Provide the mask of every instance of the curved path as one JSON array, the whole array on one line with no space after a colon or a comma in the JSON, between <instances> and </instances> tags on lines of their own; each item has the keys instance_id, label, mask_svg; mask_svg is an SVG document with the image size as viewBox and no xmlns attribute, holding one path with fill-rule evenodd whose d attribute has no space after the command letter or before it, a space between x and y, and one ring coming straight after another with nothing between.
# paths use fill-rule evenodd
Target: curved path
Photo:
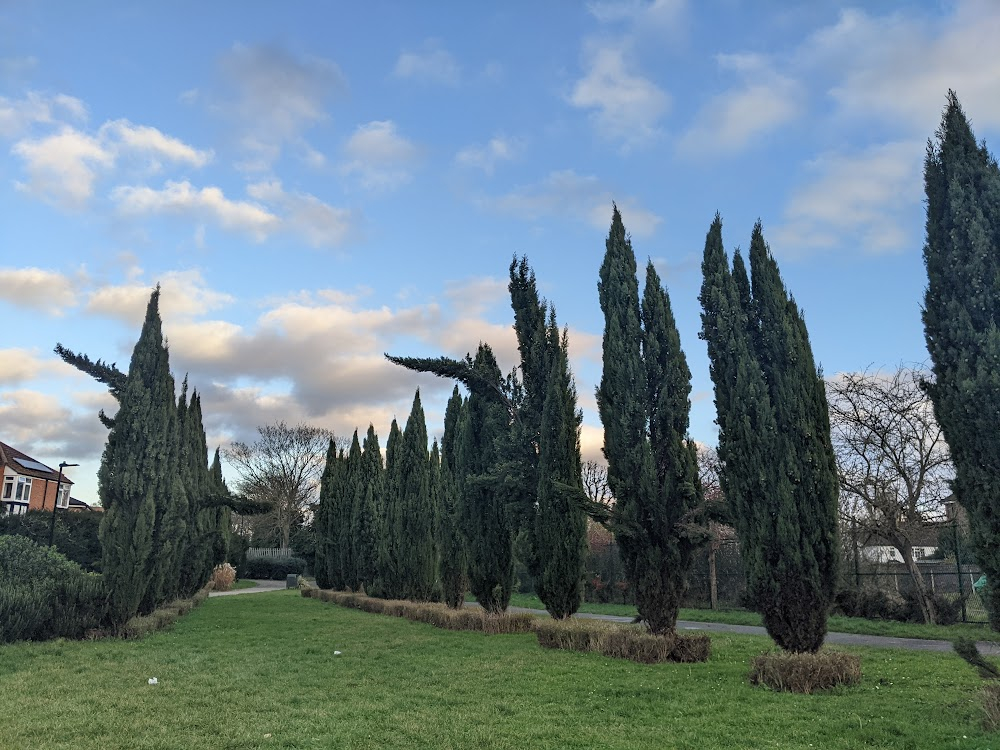
<instances>
[{"instance_id":1,"label":"curved path","mask_svg":"<svg viewBox=\"0 0 1000 750\"><path fill-rule=\"evenodd\" d=\"M255 580L256 587L228 591L210 592L209 596L214 597L260 593L279 590L284 590L287 583L283 580Z\"/></svg>"},{"instance_id":2,"label":"curved path","mask_svg":"<svg viewBox=\"0 0 1000 750\"><path fill-rule=\"evenodd\" d=\"M830 644L942 652L952 652L951 641L904 638L831 632L826 635L825 643ZM676 627L680 630L701 630L711 632L724 632L764 636L768 635L763 627L679 620ZM574 616L583 619L593 619L624 623L632 623L634 618L586 613L578 613ZM1000 642L980 641L978 645L981 653L991 655L1000 655ZM510 612L524 612L539 615L548 615L545 610L510 607Z\"/></svg>"}]
</instances>

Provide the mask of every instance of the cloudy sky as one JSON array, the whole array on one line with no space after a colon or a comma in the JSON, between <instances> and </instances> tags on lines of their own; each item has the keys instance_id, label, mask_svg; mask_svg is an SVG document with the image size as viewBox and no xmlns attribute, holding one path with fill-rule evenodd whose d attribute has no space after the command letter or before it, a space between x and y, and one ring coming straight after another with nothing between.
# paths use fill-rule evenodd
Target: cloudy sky
<instances>
[{"instance_id":1,"label":"cloudy sky","mask_svg":"<svg viewBox=\"0 0 1000 750\"><path fill-rule=\"evenodd\" d=\"M1000 135L1000 5L992 0L857 3L762 0L642 0L530 3L295 2L51 3L0 3L0 438L49 464L74 461L75 496L96 502L96 471L107 434L95 414L115 406L103 389L53 355L55 343L127 366L151 288L158 282L173 371L202 392L210 446L252 437L255 426L283 419L329 427L342 436L373 423L384 441L393 415L404 421L417 386L423 394L431 435L440 435L443 404L452 384L393 367L381 353L461 356L485 339L497 350L504 370L516 364L505 273L513 254L527 255L569 336L584 418L584 456L599 457L602 434L592 391L600 377L601 318L596 286L613 200L619 205L641 264L652 257L668 286L694 378L692 436L709 444L716 440L706 348L699 339L699 264L706 230L719 210L728 247L747 246L757 217L805 316L817 359L827 374L926 359L919 309L923 286L922 160L951 87L957 91L979 137L994 143Z\"/></svg>"}]
</instances>

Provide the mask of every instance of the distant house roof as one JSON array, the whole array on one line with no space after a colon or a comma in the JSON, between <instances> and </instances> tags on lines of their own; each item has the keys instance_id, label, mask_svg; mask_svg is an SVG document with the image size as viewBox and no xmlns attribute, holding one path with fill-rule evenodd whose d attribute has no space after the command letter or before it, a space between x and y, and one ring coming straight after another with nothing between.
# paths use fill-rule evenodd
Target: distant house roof
<instances>
[{"instance_id":1,"label":"distant house roof","mask_svg":"<svg viewBox=\"0 0 1000 750\"><path fill-rule=\"evenodd\" d=\"M86 502L70 496L69 501L69 508L79 510L92 511L96 509Z\"/></svg>"},{"instance_id":2,"label":"distant house roof","mask_svg":"<svg viewBox=\"0 0 1000 750\"><path fill-rule=\"evenodd\" d=\"M58 471L5 443L0 442L0 464L11 467L20 475L50 480L58 481L59 475ZM72 480L63 475L62 482L67 485L73 485Z\"/></svg>"}]
</instances>

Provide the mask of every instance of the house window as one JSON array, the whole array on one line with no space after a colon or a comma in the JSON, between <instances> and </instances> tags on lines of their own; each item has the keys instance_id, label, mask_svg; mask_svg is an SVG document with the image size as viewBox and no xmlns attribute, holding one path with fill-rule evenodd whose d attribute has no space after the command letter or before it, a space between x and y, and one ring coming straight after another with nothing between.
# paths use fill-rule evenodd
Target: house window
<instances>
[{"instance_id":1,"label":"house window","mask_svg":"<svg viewBox=\"0 0 1000 750\"><path fill-rule=\"evenodd\" d=\"M4 483L3 494L2 496L4 500L8 500L12 497L13 493L14 481L15 478L12 476L6 476L4 479Z\"/></svg>"},{"instance_id":2,"label":"house window","mask_svg":"<svg viewBox=\"0 0 1000 750\"><path fill-rule=\"evenodd\" d=\"M914 547L912 550L913 554L913 558L918 560L925 558L925 548L921 547Z\"/></svg>"},{"instance_id":3,"label":"house window","mask_svg":"<svg viewBox=\"0 0 1000 750\"><path fill-rule=\"evenodd\" d=\"M62 508L67 508L69 504L70 485L61 485L57 499L57 507Z\"/></svg>"},{"instance_id":4,"label":"house window","mask_svg":"<svg viewBox=\"0 0 1000 750\"><path fill-rule=\"evenodd\" d=\"M13 499L17 502L26 504L29 502L31 493L31 478L27 477L17 477L17 483Z\"/></svg>"},{"instance_id":5,"label":"house window","mask_svg":"<svg viewBox=\"0 0 1000 750\"><path fill-rule=\"evenodd\" d=\"M26 513L28 506L25 504L10 502L4 502L0 507L0 515L22 515Z\"/></svg>"}]
</instances>

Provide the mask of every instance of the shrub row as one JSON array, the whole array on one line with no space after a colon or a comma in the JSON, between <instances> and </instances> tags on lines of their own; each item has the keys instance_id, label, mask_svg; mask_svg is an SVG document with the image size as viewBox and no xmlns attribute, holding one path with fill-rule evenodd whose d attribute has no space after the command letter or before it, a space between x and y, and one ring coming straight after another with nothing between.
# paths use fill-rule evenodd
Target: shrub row
<instances>
[{"instance_id":1,"label":"shrub row","mask_svg":"<svg viewBox=\"0 0 1000 750\"><path fill-rule=\"evenodd\" d=\"M45 640L58 637L82 638L88 631L105 626L108 613L108 595L100 575L87 572L61 554L47 547L43 547L23 536L0 536L0 643L24 640Z\"/></svg>"},{"instance_id":2,"label":"shrub row","mask_svg":"<svg viewBox=\"0 0 1000 750\"><path fill-rule=\"evenodd\" d=\"M126 639L138 639L171 626L182 616L187 614L205 600L213 588L213 584L209 582L190 599L179 599L163 606L148 615L132 617L119 631L119 636Z\"/></svg>"},{"instance_id":3,"label":"shrub row","mask_svg":"<svg viewBox=\"0 0 1000 750\"><path fill-rule=\"evenodd\" d=\"M835 602L835 613L853 617L922 623L923 617L915 591L910 591L903 595L872 588L855 588L838 591ZM937 615L937 624L946 625L954 624L961 619L961 599L958 595L934 594L933 599Z\"/></svg>"},{"instance_id":4,"label":"shrub row","mask_svg":"<svg viewBox=\"0 0 1000 750\"><path fill-rule=\"evenodd\" d=\"M241 579L284 580L288 574L302 575L306 569L306 561L300 557L266 558L247 558L242 567L237 567L237 573Z\"/></svg>"},{"instance_id":5,"label":"shrub row","mask_svg":"<svg viewBox=\"0 0 1000 750\"><path fill-rule=\"evenodd\" d=\"M431 603L421 603L402 600L383 600L358 593L324 590L313 587L302 587L302 595L371 613L395 616L449 630L467 630L493 634L526 633L531 631L535 617L527 613L491 615L480 609L450 609L445 604Z\"/></svg>"},{"instance_id":6,"label":"shrub row","mask_svg":"<svg viewBox=\"0 0 1000 750\"><path fill-rule=\"evenodd\" d=\"M710 657L711 641L707 635L671 634L655 635L636 625L621 625L602 621L582 620L541 620L535 623L535 629L539 644L544 647L597 653L614 658L621 658L648 664L667 662L693 663L706 661Z\"/></svg>"},{"instance_id":7,"label":"shrub row","mask_svg":"<svg viewBox=\"0 0 1000 750\"><path fill-rule=\"evenodd\" d=\"M839 686L852 686L860 683L862 675L858 656L836 651L822 651L815 653L789 653L783 652L763 654L753 660L749 678L752 685L765 685L775 690L810 694L817 690L827 689Z\"/></svg>"}]
</instances>

